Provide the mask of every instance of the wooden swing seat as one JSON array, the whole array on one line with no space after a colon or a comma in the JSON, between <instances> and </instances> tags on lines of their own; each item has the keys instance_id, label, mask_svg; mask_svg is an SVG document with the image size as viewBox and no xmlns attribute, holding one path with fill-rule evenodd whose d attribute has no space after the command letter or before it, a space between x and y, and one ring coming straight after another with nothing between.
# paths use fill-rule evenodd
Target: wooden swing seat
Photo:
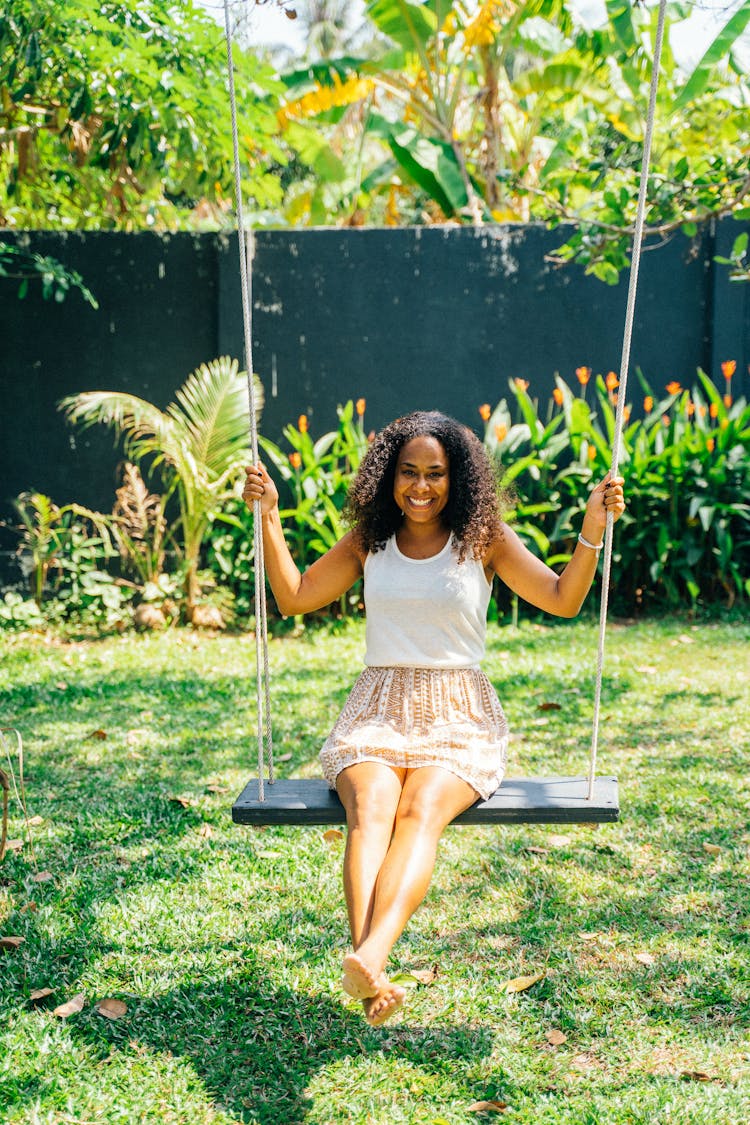
<instances>
[{"instance_id":1,"label":"wooden swing seat","mask_svg":"<svg viewBox=\"0 0 750 1125\"><path fill-rule=\"evenodd\" d=\"M480 800L457 817L454 823L477 825L512 823L592 823L615 822L619 818L618 779L611 777L596 777L592 801L587 798L588 778L554 777L549 778L508 778L488 800ZM233 823L258 826L277 825L332 825L345 823L345 812L337 795L322 778L308 779L281 779L264 785L264 802L258 801L258 779L251 779L232 806Z\"/></svg>"}]
</instances>

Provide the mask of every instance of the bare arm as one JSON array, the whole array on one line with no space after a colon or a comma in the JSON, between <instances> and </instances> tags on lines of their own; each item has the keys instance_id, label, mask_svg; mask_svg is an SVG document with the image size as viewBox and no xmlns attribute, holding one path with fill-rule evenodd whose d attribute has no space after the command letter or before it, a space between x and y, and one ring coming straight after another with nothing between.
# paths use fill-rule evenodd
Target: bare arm
<instances>
[{"instance_id":1,"label":"bare arm","mask_svg":"<svg viewBox=\"0 0 750 1125\"><path fill-rule=\"evenodd\" d=\"M549 613L563 617L574 617L579 612L595 576L599 552L577 542L573 555L559 576L528 550L514 531L506 525L502 538L493 545L488 564L510 589L531 604ZM592 490L581 529L582 536L592 544L601 544L606 525L607 511L611 511L616 521L624 510L623 480L619 477L610 482L607 477Z\"/></svg>"},{"instance_id":2,"label":"bare arm","mask_svg":"<svg viewBox=\"0 0 750 1125\"><path fill-rule=\"evenodd\" d=\"M243 497L250 508L257 498L261 503L263 541L266 569L271 587L280 612L286 616L308 613L328 605L345 593L363 573L363 561L350 531L301 575L287 547L278 510L278 491L264 467L259 464L248 469Z\"/></svg>"}]
</instances>

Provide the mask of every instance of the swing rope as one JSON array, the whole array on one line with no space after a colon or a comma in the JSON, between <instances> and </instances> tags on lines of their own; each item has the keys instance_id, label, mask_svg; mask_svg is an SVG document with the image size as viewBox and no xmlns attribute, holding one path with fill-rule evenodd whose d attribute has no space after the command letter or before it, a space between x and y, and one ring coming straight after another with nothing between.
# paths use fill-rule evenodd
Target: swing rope
<instances>
[{"instance_id":1,"label":"swing rope","mask_svg":"<svg viewBox=\"0 0 750 1125\"><path fill-rule=\"evenodd\" d=\"M666 0L660 0L654 50L646 127L643 146L639 192L634 233L622 350L611 464L611 477L617 476L624 416L635 306L639 272L647 191L666 8ZM588 799L593 800L599 734L606 628L613 543L613 515L607 512L599 622L595 694L588 782Z\"/></svg>"},{"instance_id":2,"label":"swing rope","mask_svg":"<svg viewBox=\"0 0 750 1125\"><path fill-rule=\"evenodd\" d=\"M621 359L611 465L612 478L617 475L622 433L647 192L666 8L666 0L660 0L653 59L646 127L644 139ZM224 0L225 34L234 162L235 202L238 229L245 355L249 395L251 450L254 464L259 460L255 392L252 355L251 285L254 238L252 228L246 230L243 212L237 111L232 52L233 41L228 0ZM270 702L270 684L264 556L260 500L254 502L255 602L258 777L258 802L264 802L264 776L267 763L269 784L275 783ZM589 766L587 801L594 799L610 577L611 573L613 517L608 511L605 533L592 735Z\"/></svg>"},{"instance_id":3,"label":"swing rope","mask_svg":"<svg viewBox=\"0 0 750 1125\"><path fill-rule=\"evenodd\" d=\"M246 231L243 210L237 110L232 52L233 42L229 10L229 0L224 0L225 33L233 147L236 215L237 219L243 318L245 359L248 385L251 450L253 465L259 461L255 381L253 375L252 331L252 263L254 256L255 242L252 228ZM253 525L255 576L256 686L257 708L258 799L264 801L264 776L267 763L269 784L274 784L274 769L270 698L270 682L264 554L260 499L253 504Z\"/></svg>"}]
</instances>

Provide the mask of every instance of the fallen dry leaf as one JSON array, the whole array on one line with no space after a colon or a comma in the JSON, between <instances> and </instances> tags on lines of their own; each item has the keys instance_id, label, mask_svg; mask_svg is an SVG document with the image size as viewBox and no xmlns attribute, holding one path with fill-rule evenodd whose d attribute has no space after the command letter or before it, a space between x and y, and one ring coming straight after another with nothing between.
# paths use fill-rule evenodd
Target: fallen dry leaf
<instances>
[{"instance_id":1,"label":"fallen dry leaf","mask_svg":"<svg viewBox=\"0 0 750 1125\"><path fill-rule=\"evenodd\" d=\"M218 784L210 784L206 787L208 792L214 794L221 795L225 794L229 792L229 787Z\"/></svg>"},{"instance_id":2,"label":"fallen dry leaf","mask_svg":"<svg viewBox=\"0 0 750 1125\"><path fill-rule=\"evenodd\" d=\"M54 876L51 872L44 870L45 871L37 872L30 877L33 882L40 883L48 882L53 880Z\"/></svg>"},{"instance_id":3,"label":"fallen dry leaf","mask_svg":"<svg viewBox=\"0 0 750 1125\"><path fill-rule=\"evenodd\" d=\"M476 1102L467 1107L467 1112L492 1112L501 1113L506 1111L509 1107L507 1103L491 1100L485 1100Z\"/></svg>"},{"instance_id":4,"label":"fallen dry leaf","mask_svg":"<svg viewBox=\"0 0 750 1125\"><path fill-rule=\"evenodd\" d=\"M685 1081L711 1082L715 1080L713 1077L704 1072L696 1071L683 1071L680 1075L681 1079Z\"/></svg>"},{"instance_id":5,"label":"fallen dry leaf","mask_svg":"<svg viewBox=\"0 0 750 1125\"><path fill-rule=\"evenodd\" d=\"M567 1042L567 1037L560 1029L552 1029L544 1034L549 1044L553 1046L558 1046Z\"/></svg>"},{"instance_id":6,"label":"fallen dry leaf","mask_svg":"<svg viewBox=\"0 0 750 1125\"><path fill-rule=\"evenodd\" d=\"M123 1002L119 1000L111 998L105 998L98 1003L95 1010L101 1015L109 1019L114 1020L119 1019L127 1013L127 1005Z\"/></svg>"},{"instance_id":7,"label":"fallen dry leaf","mask_svg":"<svg viewBox=\"0 0 750 1125\"><path fill-rule=\"evenodd\" d=\"M573 1058L570 1063L571 1066L581 1070L585 1070L590 1069L596 1065L596 1060L590 1056L585 1054L581 1054Z\"/></svg>"},{"instance_id":8,"label":"fallen dry leaf","mask_svg":"<svg viewBox=\"0 0 750 1125\"><path fill-rule=\"evenodd\" d=\"M550 847L555 848L562 848L567 846L572 843L572 837L561 834L553 834L547 837L547 842Z\"/></svg>"},{"instance_id":9,"label":"fallen dry leaf","mask_svg":"<svg viewBox=\"0 0 750 1125\"><path fill-rule=\"evenodd\" d=\"M54 686L59 690L64 691L68 689L69 685L66 681L57 681Z\"/></svg>"},{"instance_id":10,"label":"fallen dry leaf","mask_svg":"<svg viewBox=\"0 0 750 1125\"><path fill-rule=\"evenodd\" d=\"M291 761L293 757L293 753L286 753L275 759L279 762L286 762Z\"/></svg>"},{"instance_id":11,"label":"fallen dry leaf","mask_svg":"<svg viewBox=\"0 0 750 1125\"><path fill-rule=\"evenodd\" d=\"M85 1004L85 997L83 992L75 995L72 999L55 1008L53 1014L61 1018L66 1018L81 1011Z\"/></svg>"},{"instance_id":12,"label":"fallen dry leaf","mask_svg":"<svg viewBox=\"0 0 750 1125\"><path fill-rule=\"evenodd\" d=\"M428 985L434 982L438 975L438 965L436 964L429 969L414 969L410 970L412 976L421 984Z\"/></svg>"},{"instance_id":13,"label":"fallen dry leaf","mask_svg":"<svg viewBox=\"0 0 750 1125\"><path fill-rule=\"evenodd\" d=\"M531 854L542 855L547 855L549 850L549 849L543 847L537 846L528 846L525 850Z\"/></svg>"},{"instance_id":14,"label":"fallen dry leaf","mask_svg":"<svg viewBox=\"0 0 750 1125\"><path fill-rule=\"evenodd\" d=\"M20 907L19 913L23 913L28 911L32 912L36 912L38 910L38 906L36 902L32 900Z\"/></svg>"},{"instance_id":15,"label":"fallen dry leaf","mask_svg":"<svg viewBox=\"0 0 750 1125\"><path fill-rule=\"evenodd\" d=\"M6 851L20 851L24 846L24 841L21 839L6 840Z\"/></svg>"},{"instance_id":16,"label":"fallen dry leaf","mask_svg":"<svg viewBox=\"0 0 750 1125\"><path fill-rule=\"evenodd\" d=\"M27 822L29 826L36 827L42 825L44 822L44 818L39 815L34 815Z\"/></svg>"},{"instance_id":17,"label":"fallen dry leaf","mask_svg":"<svg viewBox=\"0 0 750 1125\"><path fill-rule=\"evenodd\" d=\"M330 844L344 839L344 833L338 829L332 828L327 830L323 834L323 839Z\"/></svg>"},{"instance_id":18,"label":"fallen dry leaf","mask_svg":"<svg viewBox=\"0 0 750 1125\"><path fill-rule=\"evenodd\" d=\"M538 710L543 711L557 711L561 709L561 704L553 701L545 701L538 705Z\"/></svg>"},{"instance_id":19,"label":"fallen dry leaf","mask_svg":"<svg viewBox=\"0 0 750 1125\"><path fill-rule=\"evenodd\" d=\"M705 842L703 844L703 848L706 853L714 857L718 856L723 849L719 846L711 843Z\"/></svg>"},{"instance_id":20,"label":"fallen dry leaf","mask_svg":"<svg viewBox=\"0 0 750 1125\"><path fill-rule=\"evenodd\" d=\"M506 993L516 993L527 990L546 976L546 971L541 971L534 974L517 977L505 982L501 987Z\"/></svg>"},{"instance_id":21,"label":"fallen dry leaf","mask_svg":"<svg viewBox=\"0 0 750 1125\"><path fill-rule=\"evenodd\" d=\"M657 668L653 666L649 665L642 665L636 667L636 672L643 674L656 674Z\"/></svg>"},{"instance_id":22,"label":"fallen dry leaf","mask_svg":"<svg viewBox=\"0 0 750 1125\"><path fill-rule=\"evenodd\" d=\"M96 729L91 732L85 736L86 740L97 740L101 741L106 740L108 736L106 731L102 729Z\"/></svg>"},{"instance_id":23,"label":"fallen dry leaf","mask_svg":"<svg viewBox=\"0 0 750 1125\"><path fill-rule=\"evenodd\" d=\"M15 950L22 944L25 942L25 938L21 936L2 936L0 939L0 949Z\"/></svg>"},{"instance_id":24,"label":"fallen dry leaf","mask_svg":"<svg viewBox=\"0 0 750 1125\"><path fill-rule=\"evenodd\" d=\"M597 940L601 936L595 932L582 932L578 934L580 940L588 942Z\"/></svg>"},{"instance_id":25,"label":"fallen dry leaf","mask_svg":"<svg viewBox=\"0 0 750 1125\"><path fill-rule=\"evenodd\" d=\"M31 992L29 999L32 1004L35 1004L40 1002L53 994L54 989L47 987L38 989Z\"/></svg>"},{"instance_id":26,"label":"fallen dry leaf","mask_svg":"<svg viewBox=\"0 0 750 1125\"><path fill-rule=\"evenodd\" d=\"M214 830L210 824L206 823L202 823L198 829L198 834L200 837L208 839L214 837Z\"/></svg>"},{"instance_id":27,"label":"fallen dry leaf","mask_svg":"<svg viewBox=\"0 0 750 1125\"><path fill-rule=\"evenodd\" d=\"M170 803L175 803L186 809L195 806L197 802L190 798L183 796L173 796L169 798Z\"/></svg>"},{"instance_id":28,"label":"fallen dry leaf","mask_svg":"<svg viewBox=\"0 0 750 1125\"><path fill-rule=\"evenodd\" d=\"M647 952L643 952L635 954L635 959L642 964L649 966L656 963L656 958L651 954Z\"/></svg>"}]
</instances>

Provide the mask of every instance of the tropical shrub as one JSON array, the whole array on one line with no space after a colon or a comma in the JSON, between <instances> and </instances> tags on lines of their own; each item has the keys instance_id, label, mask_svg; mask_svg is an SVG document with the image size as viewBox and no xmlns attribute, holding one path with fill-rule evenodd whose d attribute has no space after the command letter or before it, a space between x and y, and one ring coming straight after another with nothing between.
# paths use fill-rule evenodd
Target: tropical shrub
<instances>
[{"instance_id":1,"label":"tropical shrub","mask_svg":"<svg viewBox=\"0 0 750 1125\"><path fill-rule=\"evenodd\" d=\"M32 627L64 621L96 627L111 627L122 623L127 613L126 606L133 594L128 585L109 572L108 566L117 553L113 544L109 517L76 504L58 506L48 497L39 493L24 493L15 500L14 505L20 519L18 557L21 570L27 580L32 598L26 601L16 590L7 591L0 613L0 626L8 628Z\"/></svg>"},{"instance_id":2,"label":"tropical shrub","mask_svg":"<svg viewBox=\"0 0 750 1125\"><path fill-rule=\"evenodd\" d=\"M265 437L258 439L263 451L276 468L288 490L289 502L279 510L290 549L298 565L303 568L309 565L338 541L345 532L342 513L349 487L367 447L367 438L364 431L365 400L361 398L337 409L339 422L336 430L326 433L314 441L310 434L307 416L301 414L296 427L290 423L282 431L292 451L286 452ZM341 617L358 608L360 598L359 589L355 588L342 598L338 607Z\"/></svg>"},{"instance_id":3,"label":"tropical shrub","mask_svg":"<svg viewBox=\"0 0 750 1125\"><path fill-rule=\"evenodd\" d=\"M676 606L723 601L730 606L750 592L750 408L744 398L733 400L730 387L735 366L731 360L721 366L728 385L724 396L701 370L691 391L672 381L661 400L639 371L644 397L642 415L634 419L626 406L618 469L626 479L628 509L615 532L613 605L628 613L640 607ZM501 468L502 482L515 484L519 499L512 520L528 546L551 565L566 560L573 548L590 487L610 469L618 376L595 377L590 402L585 398L592 374L588 367L578 368L579 394L559 377L543 417L524 380L511 380L511 406L504 398L492 412L488 406L480 408L486 423L485 442Z\"/></svg>"},{"instance_id":4,"label":"tropical shrub","mask_svg":"<svg viewBox=\"0 0 750 1125\"><path fill-rule=\"evenodd\" d=\"M178 511L166 534L180 555L180 568L183 576L187 619L192 620L202 591L200 582L201 552L212 522L223 519L225 506L236 496L249 455L248 396L247 378L234 360L224 356L198 368L188 378L165 411L136 396L122 392L92 391L65 398L60 405L71 421L86 426L101 423L112 427L124 440L126 455L137 465L148 465L149 472L161 471L163 506L174 498ZM256 382L256 399L259 410L263 400L262 387Z\"/></svg>"}]
</instances>

